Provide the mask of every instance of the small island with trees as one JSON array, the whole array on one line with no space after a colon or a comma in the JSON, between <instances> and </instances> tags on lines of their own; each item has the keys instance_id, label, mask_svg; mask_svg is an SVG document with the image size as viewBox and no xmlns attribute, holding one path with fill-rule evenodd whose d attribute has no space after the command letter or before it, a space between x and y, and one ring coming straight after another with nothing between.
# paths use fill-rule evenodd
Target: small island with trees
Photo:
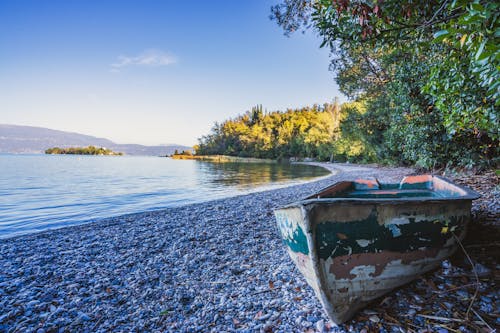
<instances>
[{"instance_id":1,"label":"small island with trees","mask_svg":"<svg viewBox=\"0 0 500 333\"><path fill-rule=\"evenodd\" d=\"M102 147L87 146L89 147L77 147L61 148L57 147L51 148L45 150L45 154L62 154L83 155L103 155L120 156L124 154L120 152L115 152L109 149Z\"/></svg>"}]
</instances>

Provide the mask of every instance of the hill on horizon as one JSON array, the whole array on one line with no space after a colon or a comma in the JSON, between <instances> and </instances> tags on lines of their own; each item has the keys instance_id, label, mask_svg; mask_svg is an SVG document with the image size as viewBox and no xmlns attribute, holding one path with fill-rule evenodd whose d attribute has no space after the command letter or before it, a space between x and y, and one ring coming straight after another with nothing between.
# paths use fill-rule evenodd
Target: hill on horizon
<instances>
[{"instance_id":1,"label":"hill on horizon","mask_svg":"<svg viewBox=\"0 0 500 333\"><path fill-rule=\"evenodd\" d=\"M75 147L85 147L90 145L98 147L103 147L129 155L139 155L154 156L171 155L176 150L192 150L192 147L174 144L153 146L149 146L136 144L119 144L107 139L71 132L50 129L41 127L0 124L0 153L44 153L45 149L56 147L64 148Z\"/></svg>"}]
</instances>

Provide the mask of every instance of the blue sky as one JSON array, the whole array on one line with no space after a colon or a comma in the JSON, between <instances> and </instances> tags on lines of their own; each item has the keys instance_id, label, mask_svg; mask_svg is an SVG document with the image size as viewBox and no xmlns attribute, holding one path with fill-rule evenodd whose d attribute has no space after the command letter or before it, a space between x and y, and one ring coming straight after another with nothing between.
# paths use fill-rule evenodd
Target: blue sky
<instances>
[{"instance_id":1,"label":"blue sky","mask_svg":"<svg viewBox=\"0 0 500 333\"><path fill-rule=\"evenodd\" d=\"M327 49L319 49L320 40L311 33L297 33L287 39L277 24L269 19L270 8L276 1L241 0L209 1L109 1L75 1L71 0L49 1L0 0L0 123L39 126L108 138L119 143L161 144L170 143L193 145L200 136L208 133L214 122L237 116L259 103L269 110L281 110L331 101L336 96L341 96L328 69L329 57Z\"/></svg>"}]
</instances>

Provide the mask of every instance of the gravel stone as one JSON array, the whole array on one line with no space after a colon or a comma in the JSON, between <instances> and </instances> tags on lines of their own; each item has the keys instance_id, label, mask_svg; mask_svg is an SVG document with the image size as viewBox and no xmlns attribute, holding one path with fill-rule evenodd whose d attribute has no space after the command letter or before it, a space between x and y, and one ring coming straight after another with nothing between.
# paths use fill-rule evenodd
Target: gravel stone
<instances>
[{"instance_id":1,"label":"gravel stone","mask_svg":"<svg viewBox=\"0 0 500 333\"><path fill-rule=\"evenodd\" d=\"M168 209L121 216L81 225L0 240L0 332L290 332L343 332L382 331L385 318L380 313L377 321L362 313L344 325L336 326L329 321L314 293L290 260L283 246L274 220L273 209L305 197L337 181L374 176L383 181L399 180L414 170L402 168L378 168L341 164L321 164L341 172L318 180L273 190ZM400 322L408 320L419 327L426 327L425 319L417 315L424 306L435 306L434 314L440 311L439 302L426 303L426 299L414 294L408 287L395 290L387 306L401 313ZM496 309L497 293L480 298L481 307L486 310ZM444 268L450 276L463 273L447 262ZM453 297L469 299L469 292L460 288ZM443 280L435 285L440 291L452 288ZM386 327L390 332L407 331L394 324ZM464 326L464 333L471 330Z\"/></svg>"}]
</instances>

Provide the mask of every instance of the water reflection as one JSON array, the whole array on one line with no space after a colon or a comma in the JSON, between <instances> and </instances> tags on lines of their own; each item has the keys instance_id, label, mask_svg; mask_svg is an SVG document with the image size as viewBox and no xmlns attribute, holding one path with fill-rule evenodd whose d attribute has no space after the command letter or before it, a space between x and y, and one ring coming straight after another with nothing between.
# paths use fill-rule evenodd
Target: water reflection
<instances>
[{"instance_id":1,"label":"water reflection","mask_svg":"<svg viewBox=\"0 0 500 333\"><path fill-rule=\"evenodd\" d=\"M295 182L314 177L326 175L327 171L321 168L303 165L252 163L218 163L187 160L174 160L166 158L125 156L119 157L97 156L51 155L0 155L0 227L0 238L47 229L82 223L91 220L117 215L165 208L200 202L267 189L275 188L285 183Z\"/></svg>"},{"instance_id":2,"label":"water reflection","mask_svg":"<svg viewBox=\"0 0 500 333\"><path fill-rule=\"evenodd\" d=\"M198 161L198 166L202 174L206 176L205 183L217 187L222 185L240 188L248 188L265 184L286 182L298 178L303 180L327 175L329 172L323 168L314 166L298 164L282 163L230 163L232 162L220 163Z\"/></svg>"}]
</instances>

